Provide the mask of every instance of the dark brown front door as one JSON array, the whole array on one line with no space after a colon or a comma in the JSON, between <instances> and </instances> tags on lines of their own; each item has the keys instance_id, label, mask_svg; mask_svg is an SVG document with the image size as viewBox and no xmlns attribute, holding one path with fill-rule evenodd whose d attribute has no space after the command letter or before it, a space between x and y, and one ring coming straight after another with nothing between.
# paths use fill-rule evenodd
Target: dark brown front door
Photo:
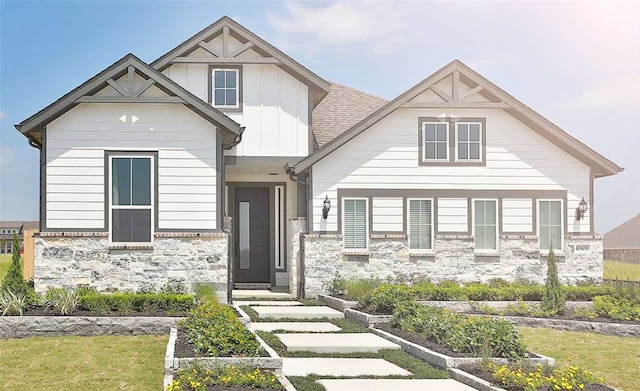
<instances>
[{"instance_id":1,"label":"dark brown front door","mask_svg":"<svg viewBox=\"0 0 640 391\"><path fill-rule=\"evenodd\" d=\"M270 225L269 188L235 188L235 217L234 221L235 247L235 272L234 283L270 283Z\"/></svg>"}]
</instances>

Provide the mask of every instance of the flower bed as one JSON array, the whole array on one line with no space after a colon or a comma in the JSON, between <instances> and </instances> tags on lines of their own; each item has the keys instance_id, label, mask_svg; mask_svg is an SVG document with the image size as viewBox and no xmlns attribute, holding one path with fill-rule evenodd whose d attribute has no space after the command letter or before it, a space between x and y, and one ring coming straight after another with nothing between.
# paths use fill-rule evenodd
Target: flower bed
<instances>
[{"instance_id":1,"label":"flower bed","mask_svg":"<svg viewBox=\"0 0 640 391\"><path fill-rule=\"evenodd\" d=\"M244 366L237 366L234 365L226 367L219 367L214 369L202 368L197 367L180 370L170 384L166 388L167 391L207 391L220 390L241 391L258 389L268 391L283 390L284 388L275 372L268 370Z\"/></svg>"}]
</instances>

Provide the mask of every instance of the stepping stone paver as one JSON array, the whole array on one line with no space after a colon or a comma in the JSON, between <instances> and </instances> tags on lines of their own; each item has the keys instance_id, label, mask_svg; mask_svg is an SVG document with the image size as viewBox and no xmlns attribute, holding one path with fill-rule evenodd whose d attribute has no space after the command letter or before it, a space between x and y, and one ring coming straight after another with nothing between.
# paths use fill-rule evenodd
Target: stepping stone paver
<instances>
[{"instance_id":1,"label":"stepping stone paver","mask_svg":"<svg viewBox=\"0 0 640 391\"><path fill-rule=\"evenodd\" d=\"M279 301L234 301L233 305L242 306L246 305L249 306L302 306L303 303L296 301L286 301L283 300Z\"/></svg>"},{"instance_id":2,"label":"stepping stone paver","mask_svg":"<svg viewBox=\"0 0 640 391\"><path fill-rule=\"evenodd\" d=\"M329 322L253 322L251 327L255 330L273 332L271 331L279 330L295 332L320 333L335 332L341 331L341 328Z\"/></svg>"},{"instance_id":3,"label":"stepping stone paver","mask_svg":"<svg viewBox=\"0 0 640 391\"><path fill-rule=\"evenodd\" d=\"M326 388L326 391L354 391L358 390L377 391L389 391L393 390L412 391L439 390L437 391L471 391L475 389L457 381L452 379L323 379L317 381Z\"/></svg>"},{"instance_id":4,"label":"stepping stone paver","mask_svg":"<svg viewBox=\"0 0 640 391\"><path fill-rule=\"evenodd\" d=\"M306 376L311 374L315 374L321 376L345 376L349 377L364 376L411 376L412 373L392 363L380 358L287 358L286 356L283 360L283 372L285 376Z\"/></svg>"},{"instance_id":5,"label":"stepping stone paver","mask_svg":"<svg viewBox=\"0 0 640 391\"><path fill-rule=\"evenodd\" d=\"M266 318L283 319L287 318L298 319L320 319L324 318L333 319L344 318L344 314L341 312L326 306L292 306L288 307L278 306L252 306L251 308L258 314L259 318Z\"/></svg>"},{"instance_id":6,"label":"stepping stone paver","mask_svg":"<svg viewBox=\"0 0 640 391\"><path fill-rule=\"evenodd\" d=\"M400 346L376 335L369 333L362 333L324 334L297 333L299 334L275 334L286 347L288 352L303 351L309 351L319 353L349 353L370 352L375 353L383 349L400 349Z\"/></svg>"}]
</instances>

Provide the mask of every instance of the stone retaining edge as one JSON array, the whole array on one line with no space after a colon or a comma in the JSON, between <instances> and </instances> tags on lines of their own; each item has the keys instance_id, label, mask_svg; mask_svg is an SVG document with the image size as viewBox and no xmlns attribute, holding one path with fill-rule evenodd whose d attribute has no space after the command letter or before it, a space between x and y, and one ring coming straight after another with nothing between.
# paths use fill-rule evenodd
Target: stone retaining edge
<instances>
[{"instance_id":1,"label":"stone retaining edge","mask_svg":"<svg viewBox=\"0 0 640 391\"><path fill-rule=\"evenodd\" d=\"M548 328L566 331L576 331L591 332L610 336L629 337L640 337L640 324L630 324L586 321L545 318L522 317L514 316L510 316L488 315L497 318L504 319L514 324L520 326L543 328Z\"/></svg>"},{"instance_id":2,"label":"stone retaining edge","mask_svg":"<svg viewBox=\"0 0 640 391\"><path fill-rule=\"evenodd\" d=\"M505 389L495 386L491 385L491 383L474 375L471 374L456 368L451 368L447 370L447 371L451 378L460 382L477 390L482 391L506 391Z\"/></svg>"},{"instance_id":3,"label":"stone retaining edge","mask_svg":"<svg viewBox=\"0 0 640 391\"><path fill-rule=\"evenodd\" d=\"M358 305L358 301L350 301L323 294L319 294L318 299L326 304L331 308L344 312L345 309L351 309Z\"/></svg>"},{"instance_id":4,"label":"stone retaining edge","mask_svg":"<svg viewBox=\"0 0 640 391\"><path fill-rule=\"evenodd\" d=\"M427 348L404 339L382 330L370 328L371 332L379 336L397 344L405 351L432 364L447 370L451 368L456 368L461 365L466 364L470 364L482 362L484 358L468 357L451 357L444 354L433 351ZM539 364L553 366L555 365L555 359L536 354L541 358L525 358L523 362L529 362L533 364ZM505 358L488 358L493 362L501 364L505 364L509 361Z\"/></svg>"},{"instance_id":5,"label":"stone retaining edge","mask_svg":"<svg viewBox=\"0 0 640 391\"><path fill-rule=\"evenodd\" d=\"M391 321L392 315L373 315L365 313L364 312L352 309L346 309L342 312L344 312L346 318L369 327L376 324L384 323L388 323Z\"/></svg>"},{"instance_id":6,"label":"stone retaining edge","mask_svg":"<svg viewBox=\"0 0 640 391\"><path fill-rule=\"evenodd\" d=\"M168 329L175 327L177 322L184 318L178 317L98 317L74 316L6 316L0 318L0 339L35 337L72 336L124 335L164 335Z\"/></svg>"},{"instance_id":7,"label":"stone retaining edge","mask_svg":"<svg viewBox=\"0 0 640 391\"><path fill-rule=\"evenodd\" d=\"M249 328L251 324L251 320L250 316L243 311L240 307L234 304L229 305L234 308L238 313L241 316L238 318L240 322Z\"/></svg>"}]
</instances>

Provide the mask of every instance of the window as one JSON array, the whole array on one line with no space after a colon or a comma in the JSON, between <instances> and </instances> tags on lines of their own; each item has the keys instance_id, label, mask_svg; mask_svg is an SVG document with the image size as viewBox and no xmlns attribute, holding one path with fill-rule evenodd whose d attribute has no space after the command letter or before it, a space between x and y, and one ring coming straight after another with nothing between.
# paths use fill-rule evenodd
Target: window
<instances>
[{"instance_id":1,"label":"window","mask_svg":"<svg viewBox=\"0 0 640 391\"><path fill-rule=\"evenodd\" d=\"M457 160L464 161L464 160L471 161L482 161L482 123L467 123L460 122L456 123L457 143Z\"/></svg>"},{"instance_id":2,"label":"window","mask_svg":"<svg viewBox=\"0 0 640 391\"><path fill-rule=\"evenodd\" d=\"M423 123L423 160L427 161L432 160L448 160L448 131L449 123Z\"/></svg>"},{"instance_id":3,"label":"window","mask_svg":"<svg viewBox=\"0 0 640 391\"><path fill-rule=\"evenodd\" d=\"M217 107L239 107L239 93L238 95L239 87L239 69L213 69L212 73L213 83L213 105Z\"/></svg>"},{"instance_id":4,"label":"window","mask_svg":"<svg viewBox=\"0 0 640 391\"><path fill-rule=\"evenodd\" d=\"M546 252L551 248L554 250L562 250L563 230L562 201L558 200L540 200L538 204L539 243L541 251Z\"/></svg>"},{"instance_id":5,"label":"window","mask_svg":"<svg viewBox=\"0 0 640 391\"><path fill-rule=\"evenodd\" d=\"M497 237L498 233L497 214L497 200L474 200L474 226L475 248L477 250L497 250Z\"/></svg>"},{"instance_id":6,"label":"window","mask_svg":"<svg viewBox=\"0 0 640 391\"><path fill-rule=\"evenodd\" d=\"M112 243L151 243L152 223L152 205L153 201L152 188L152 158L148 156L111 156L110 185L111 191L110 204L111 224L110 237Z\"/></svg>"},{"instance_id":7,"label":"window","mask_svg":"<svg viewBox=\"0 0 640 391\"><path fill-rule=\"evenodd\" d=\"M356 199L343 199L343 217L342 226L344 242L344 248L354 250L363 250L368 248L368 199L362 198Z\"/></svg>"},{"instance_id":8,"label":"window","mask_svg":"<svg viewBox=\"0 0 640 391\"><path fill-rule=\"evenodd\" d=\"M408 199L408 233L409 249L414 251L425 250L431 250L433 241L433 211L432 207L433 203L431 199Z\"/></svg>"}]
</instances>

